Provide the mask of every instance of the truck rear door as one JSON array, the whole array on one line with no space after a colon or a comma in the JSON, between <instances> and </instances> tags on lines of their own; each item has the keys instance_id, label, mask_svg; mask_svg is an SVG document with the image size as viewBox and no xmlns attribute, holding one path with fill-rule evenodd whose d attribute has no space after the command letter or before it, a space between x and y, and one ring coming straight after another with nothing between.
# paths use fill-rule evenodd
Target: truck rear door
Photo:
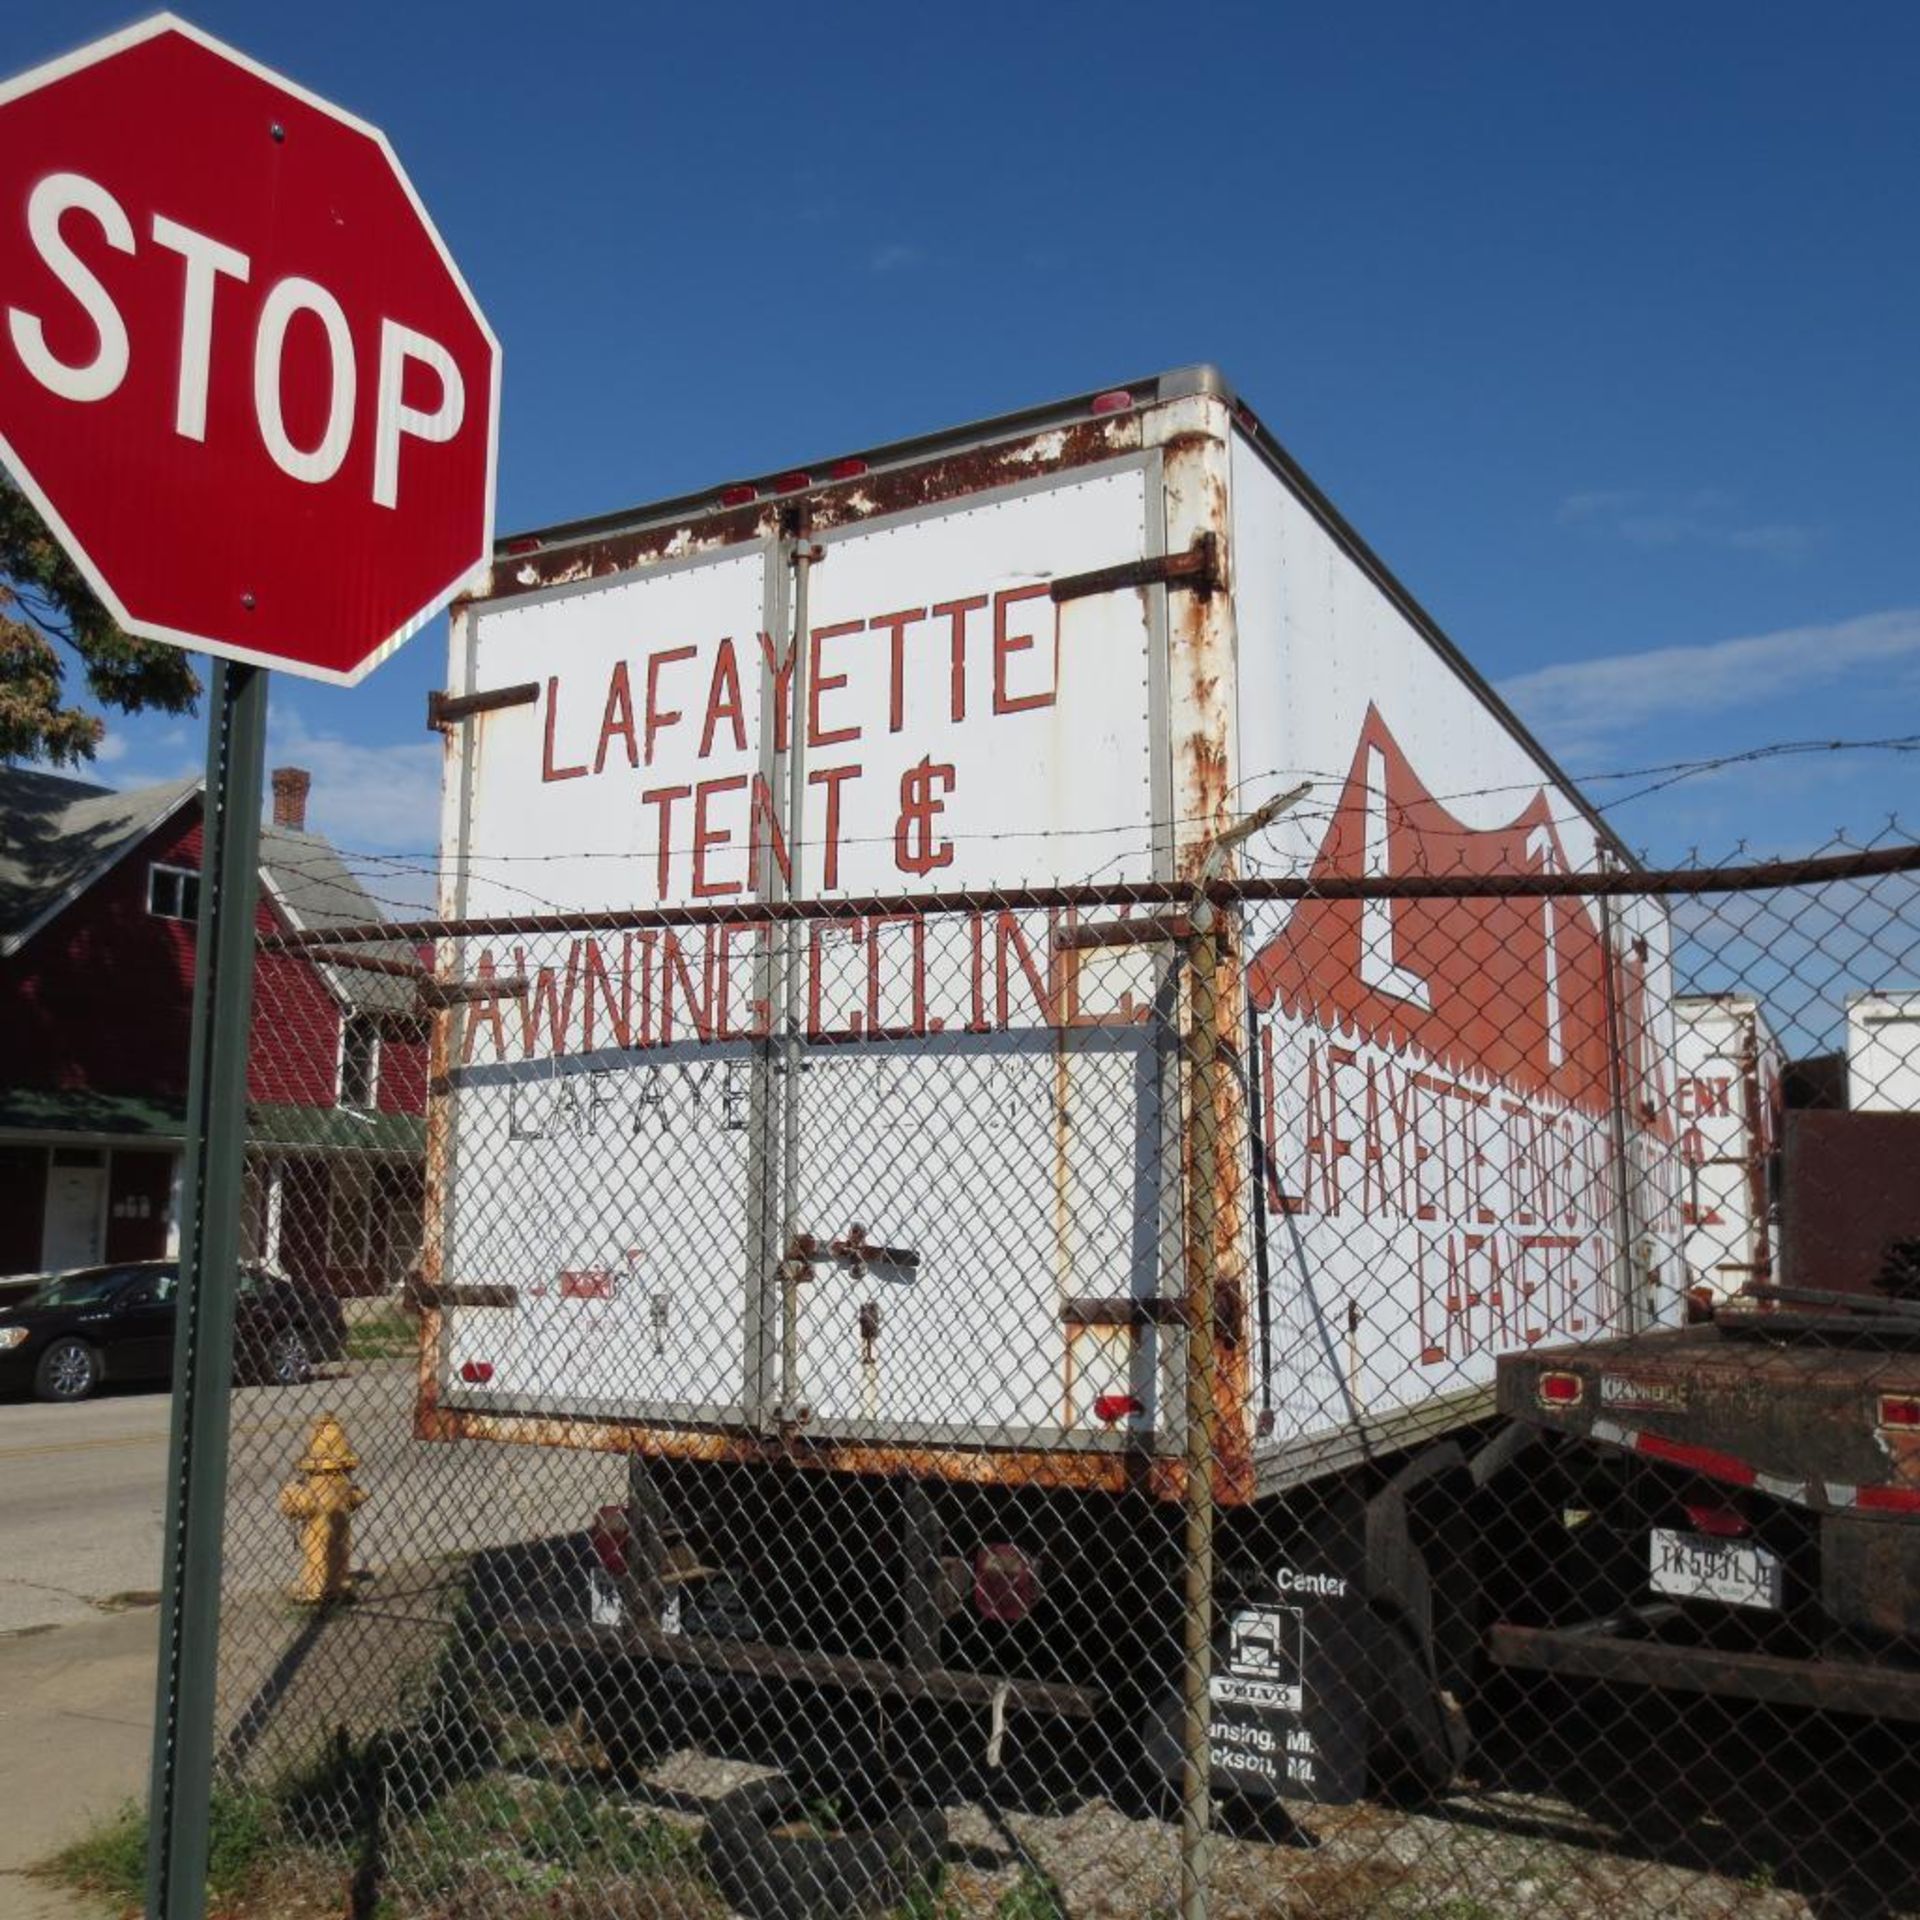
<instances>
[{"instance_id":1,"label":"truck rear door","mask_svg":"<svg viewBox=\"0 0 1920 1920\"><path fill-rule=\"evenodd\" d=\"M1156 963L1138 954L1078 957L1055 948L1060 911L1004 912L995 902L1006 890L1153 875L1158 691L1154 591L1128 590L1054 603L1050 581L1138 559L1155 546L1159 508L1145 460L828 534L811 574L809 623L817 642L797 891L804 896L972 896L974 904L834 926L804 960L805 1071L781 1079L782 1125L799 1140L784 1235L809 1234L831 1254L782 1277L782 1343L765 1397L804 1410L809 1433L1041 1444L1068 1432L1102 1433L1092 1402L1110 1394L1153 1402L1152 1356L1126 1329L1070 1332L1063 1311L1073 1297L1157 1291L1160 1193L1140 1169L1142 1131L1157 1126L1160 1063L1148 1015ZM857 1235L893 1256L839 1253ZM837 769L853 769L836 809Z\"/></svg>"},{"instance_id":2,"label":"truck rear door","mask_svg":"<svg viewBox=\"0 0 1920 1920\"><path fill-rule=\"evenodd\" d=\"M1148 1018L1166 961L1141 948L1080 956L1056 948L1061 909L1002 910L1004 889L1150 878L1168 862L1164 590L1145 586L1054 602L1051 580L1143 559L1165 538L1158 455L1150 450L1050 473L1042 435L1028 479L971 493L930 465L914 506L807 527L767 518L758 537L701 553L693 535L631 571L475 602L456 623L454 694L520 686L533 695L461 723L449 757L450 914L550 919L451 941L440 970L481 986L451 1020L439 1266L447 1300L439 1393L480 1410L666 1421L912 1443L1118 1441L1115 1395L1152 1421L1157 1357L1144 1327L1069 1325L1072 1299L1158 1292L1178 1202L1159 1190L1166 1024ZM778 920L767 903L857 900L886 907Z\"/></svg>"},{"instance_id":3,"label":"truck rear door","mask_svg":"<svg viewBox=\"0 0 1920 1920\"><path fill-rule=\"evenodd\" d=\"M509 933L457 942L442 965L507 990L459 1008L449 1080L441 1264L455 1304L446 1319L443 1393L510 1409L724 1421L742 1412L748 1140L742 1121L752 1042L718 1036L705 933L598 929L592 916L631 906L691 907L719 874L694 873L684 802L700 782L752 762L762 726L757 636L765 624L770 542L478 606L466 613L459 694L533 685L538 697L463 722L448 772L451 910L456 917L581 915L576 930ZM717 680L740 710L706 733L706 701ZM663 1259L666 1223L679 1223L684 1261Z\"/></svg>"}]
</instances>

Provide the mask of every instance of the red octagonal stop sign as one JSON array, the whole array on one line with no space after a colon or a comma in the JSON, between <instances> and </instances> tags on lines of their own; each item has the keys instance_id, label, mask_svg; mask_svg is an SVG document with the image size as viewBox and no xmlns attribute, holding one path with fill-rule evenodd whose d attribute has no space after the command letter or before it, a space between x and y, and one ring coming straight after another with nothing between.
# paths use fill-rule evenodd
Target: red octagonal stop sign
<instances>
[{"instance_id":1,"label":"red octagonal stop sign","mask_svg":"<svg viewBox=\"0 0 1920 1920\"><path fill-rule=\"evenodd\" d=\"M498 344L382 135L172 17L158 17L0 87L0 452L120 622L132 632L337 682L355 682L444 603L485 560L490 546L500 357Z\"/></svg>"}]
</instances>

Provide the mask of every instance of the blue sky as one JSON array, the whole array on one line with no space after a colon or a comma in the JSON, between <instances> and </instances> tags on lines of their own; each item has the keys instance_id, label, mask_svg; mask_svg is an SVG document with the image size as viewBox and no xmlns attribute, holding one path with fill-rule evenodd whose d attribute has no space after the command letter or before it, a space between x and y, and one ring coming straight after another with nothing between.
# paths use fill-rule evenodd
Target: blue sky
<instances>
[{"instance_id":1,"label":"blue sky","mask_svg":"<svg viewBox=\"0 0 1920 1920\"><path fill-rule=\"evenodd\" d=\"M614 508L1204 358L1218 362L1343 509L1578 775L1698 759L1780 741L1920 734L1920 562L1916 508L1920 10L1889 4L1138 6L593 7L208 1L192 19L386 128L506 346L501 529ZM419 719L445 661L437 627L351 695L280 681L272 752L315 770L315 822L353 848L415 848L428 838L437 754ZM1877 750L1741 764L1622 806L1622 831L1659 858L1813 847L1840 826L1871 835L1899 808L1920 832L1916 756ZM0 70L19 69L137 16L120 5L69 1L0 13ZM115 722L105 778L168 777L198 762L198 726ZM1596 782L1603 802L1646 783Z\"/></svg>"}]
</instances>

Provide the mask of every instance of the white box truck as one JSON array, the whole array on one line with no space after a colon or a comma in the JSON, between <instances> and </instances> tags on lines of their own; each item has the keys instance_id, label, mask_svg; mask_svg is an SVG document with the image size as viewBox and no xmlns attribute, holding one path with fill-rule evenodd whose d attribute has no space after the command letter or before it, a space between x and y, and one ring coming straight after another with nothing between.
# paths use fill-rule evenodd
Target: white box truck
<instances>
[{"instance_id":1,"label":"white box truck","mask_svg":"<svg viewBox=\"0 0 1920 1920\"><path fill-rule=\"evenodd\" d=\"M579 1604L522 1612L513 1631L628 1679L584 1686L606 1720L731 1681L893 1701L987 1725L1076 1717L1105 1729L1101 1751L1161 1753L1177 1680L1191 1433L1210 1437L1217 1527L1214 1772L1223 1788L1348 1798L1384 1752L1431 1773L1452 1737L1421 1502L1459 1497L1500 1352L1670 1323L1684 1307L1668 1087L1671 982L1664 911L1631 897L1340 897L1337 882L1617 870L1627 855L1540 747L1216 372L1199 368L501 543L489 582L454 610L447 691L442 976L431 1123L420 1437L614 1450L633 1463L628 1509L603 1516ZM1194 887L1238 874L1316 883L1308 898L1221 900L1204 1016L1191 980ZM1236 842L1249 817L1304 782L1305 799Z\"/></svg>"}]
</instances>

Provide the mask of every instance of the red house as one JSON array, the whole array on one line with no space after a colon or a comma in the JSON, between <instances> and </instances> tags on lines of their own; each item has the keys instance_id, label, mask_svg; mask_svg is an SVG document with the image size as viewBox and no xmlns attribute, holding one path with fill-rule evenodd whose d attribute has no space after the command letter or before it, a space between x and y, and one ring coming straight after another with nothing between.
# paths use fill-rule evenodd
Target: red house
<instances>
[{"instance_id":1,"label":"red house","mask_svg":"<svg viewBox=\"0 0 1920 1920\"><path fill-rule=\"evenodd\" d=\"M0 1276L159 1256L177 1250L201 835L201 781L188 780L122 792L38 771L0 767ZM250 1077L247 1251L295 1277L361 1294L396 1284L415 1262L420 1236L427 1033L408 980L265 951L256 966ZM309 775L291 767L273 773L273 820L261 830L261 933L366 923L381 914L328 842L304 826Z\"/></svg>"}]
</instances>

